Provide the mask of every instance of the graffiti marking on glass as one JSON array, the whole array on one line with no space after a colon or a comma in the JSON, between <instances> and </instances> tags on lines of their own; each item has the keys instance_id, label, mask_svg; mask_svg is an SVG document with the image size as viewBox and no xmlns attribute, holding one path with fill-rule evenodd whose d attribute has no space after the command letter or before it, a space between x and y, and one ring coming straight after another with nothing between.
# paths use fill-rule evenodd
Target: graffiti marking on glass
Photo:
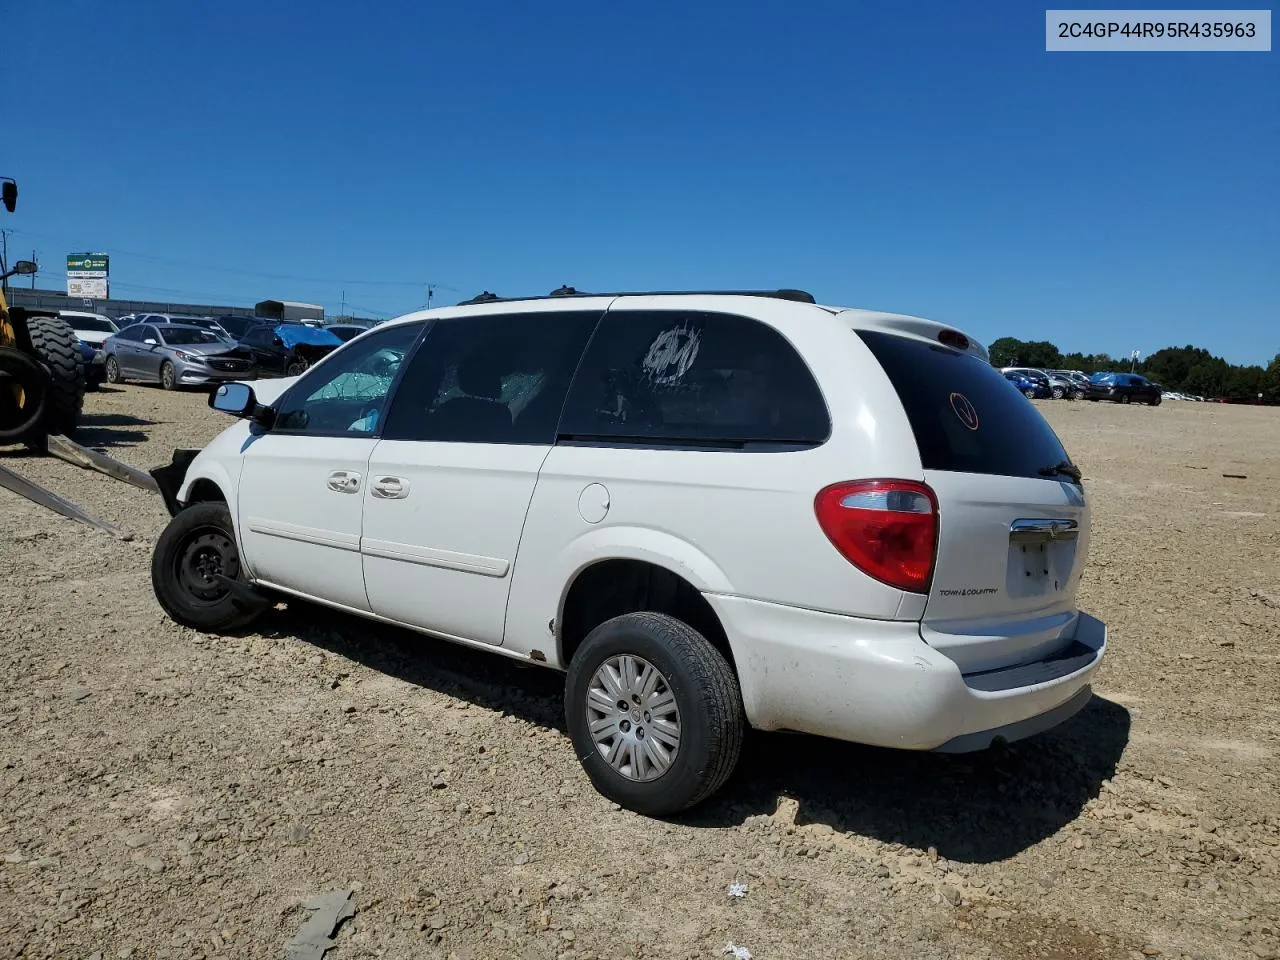
<instances>
[{"instance_id":1,"label":"graffiti marking on glass","mask_svg":"<svg viewBox=\"0 0 1280 960\"><path fill-rule=\"evenodd\" d=\"M659 384L671 384L680 380L687 372L697 357L700 347L700 333L690 325L685 324L662 331L651 344L642 364L645 375L651 382Z\"/></svg>"}]
</instances>

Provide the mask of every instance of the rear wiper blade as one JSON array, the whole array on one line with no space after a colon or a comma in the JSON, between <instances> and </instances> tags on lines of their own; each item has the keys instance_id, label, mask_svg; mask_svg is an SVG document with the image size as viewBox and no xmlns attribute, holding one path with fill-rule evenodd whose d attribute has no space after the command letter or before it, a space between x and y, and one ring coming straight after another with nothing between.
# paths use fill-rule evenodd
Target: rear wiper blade
<instances>
[{"instance_id":1,"label":"rear wiper blade","mask_svg":"<svg viewBox=\"0 0 1280 960\"><path fill-rule=\"evenodd\" d=\"M1065 460L1053 465L1039 469L1038 473L1042 476L1049 477L1060 475L1068 476L1078 484L1082 482L1082 473L1078 467L1069 461Z\"/></svg>"}]
</instances>

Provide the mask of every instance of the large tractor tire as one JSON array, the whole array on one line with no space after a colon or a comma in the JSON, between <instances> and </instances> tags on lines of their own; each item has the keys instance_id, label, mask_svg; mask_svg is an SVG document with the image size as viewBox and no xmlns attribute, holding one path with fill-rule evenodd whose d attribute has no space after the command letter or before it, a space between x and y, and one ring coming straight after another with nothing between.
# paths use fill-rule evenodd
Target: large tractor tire
<instances>
[{"instance_id":1,"label":"large tractor tire","mask_svg":"<svg viewBox=\"0 0 1280 960\"><path fill-rule=\"evenodd\" d=\"M37 430L44 418L48 396L47 379L44 369L35 359L15 348L0 346L0 444L20 442Z\"/></svg>"},{"instance_id":2,"label":"large tractor tire","mask_svg":"<svg viewBox=\"0 0 1280 960\"><path fill-rule=\"evenodd\" d=\"M48 434L71 434L76 428L82 407L86 384L86 375L76 336L72 328L62 318L36 315L28 317L26 321L35 356L50 374L43 427Z\"/></svg>"}]
</instances>

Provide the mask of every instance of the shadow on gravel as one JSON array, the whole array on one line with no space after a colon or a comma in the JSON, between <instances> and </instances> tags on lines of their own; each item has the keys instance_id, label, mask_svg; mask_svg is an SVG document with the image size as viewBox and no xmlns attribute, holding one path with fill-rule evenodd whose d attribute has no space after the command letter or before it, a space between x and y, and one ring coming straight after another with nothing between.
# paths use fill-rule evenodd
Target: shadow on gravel
<instances>
[{"instance_id":1,"label":"shadow on gravel","mask_svg":"<svg viewBox=\"0 0 1280 960\"><path fill-rule=\"evenodd\" d=\"M1061 727L1017 743L978 754L956 756L881 749L798 735L757 733L750 737L740 766L722 794L681 820L691 825L714 827L736 824L754 814L772 814L783 796L797 801L796 823L825 823L837 830L925 851L932 845L942 857L958 862L985 863L1004 860L1047 838L1075 819L1115 771L1129 738L1130 718L1126 708L1096 695L1087 707Z\"/></svg>"},{"instance_id":2,"label":"shadow on gravel","mask_svg":"<svg viewBox=\"0 0 1280 960\"><path fill-rule=\"evenodd\" d=\"M1129 739L1130 715L1124 707L1096 695L1088 706L1066 724L1036 737L985 753L957 756L888 750L799 735L751 733L736 773L718 796L676 820L691 827L718 828L740 824L749 816L773 814L784 796L798 802L797 823L826 823L836 830L926 851L931 846L950 861L976 863L1000 862L1051 836L1074 819L1114 773ZM298 602L257 625L260 631L293 636L403 681L564 732L562 675L544 668L521 666L507 659Z\"/></svg>"},{"instance_id":3,"label":"shadow on gravel","mask_svg":"<svg viewBox=\"0 0 1280 960\"><path fill-rule=\"evenodd\" d=\"M134 427L144 427L153 425L154 421L125 414L85 412L81 414L78 427L72 439L84 446L93 447L130 446L146 441L149 437L145 430L127 428Z\"/></svg>"}]
</instances>

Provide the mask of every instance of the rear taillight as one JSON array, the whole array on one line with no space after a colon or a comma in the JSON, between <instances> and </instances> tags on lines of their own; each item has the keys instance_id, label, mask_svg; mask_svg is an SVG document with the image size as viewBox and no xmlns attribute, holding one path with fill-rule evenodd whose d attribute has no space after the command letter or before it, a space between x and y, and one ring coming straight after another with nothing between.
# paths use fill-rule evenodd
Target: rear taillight
<instances>
[{"instance_id":1,"label":"rear taillight","mask_svg":"<svg viewBox=\"0 0 1280 960\"><path fill-rule=\"evenodd\" d=\"M936 497L928 485L902 480L867 480L836 483L825 488L815 497L815 512L821 529L843 556L866 574L894 587L910 592L927 593L934 568L938 531L938 511Z\"/></svg>"}]
</instances>

